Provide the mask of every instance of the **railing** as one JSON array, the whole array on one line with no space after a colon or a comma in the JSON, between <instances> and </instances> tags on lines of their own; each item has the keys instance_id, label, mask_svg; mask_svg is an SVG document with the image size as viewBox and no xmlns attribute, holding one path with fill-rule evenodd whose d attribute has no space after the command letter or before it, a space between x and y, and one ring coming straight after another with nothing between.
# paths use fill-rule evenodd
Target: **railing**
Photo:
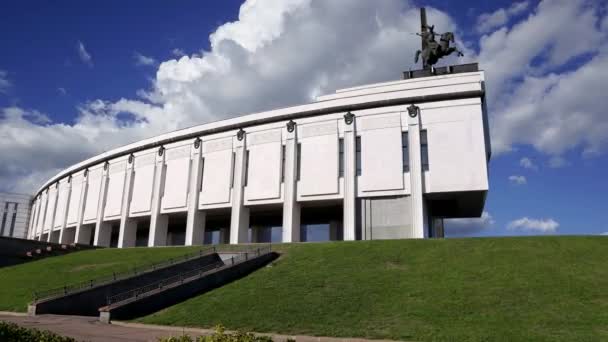
<instances>
[{"instance_id":1,"label":"railing","mask_svg":"<svg viewBox=\"0 0 608 342\"><path fill-rule=\"evenodd\" d=\"M134 276L160 269L176 264L192 260L216 252L216 246L205 248L206 249L201 249L197 252L192 253L188 253L178 257L168 259L158 263L136 267L126 271L120 272L113 272L112 274L78 283L56 288L33 292L33 301L35 302L63 296L83 290L88 289L107 284L120 280L126 279Z\"/></svg>"},{"instance_id":2,"label":"railing","mask_svg":"<svg viewBox=\"0 0 608 342\"><path fill-rule=\"evenodd\" d=\"M233 252L239 255L201 268L181 273L177 275L146 285L142 287L107 297L107 305L136 300L140 298L146 297L163 289L185 283L202 277L219 269L227 268L254 258L271 252L271 245L257 248L256 249L243 252Z\"/></svg>"}]
</instances>

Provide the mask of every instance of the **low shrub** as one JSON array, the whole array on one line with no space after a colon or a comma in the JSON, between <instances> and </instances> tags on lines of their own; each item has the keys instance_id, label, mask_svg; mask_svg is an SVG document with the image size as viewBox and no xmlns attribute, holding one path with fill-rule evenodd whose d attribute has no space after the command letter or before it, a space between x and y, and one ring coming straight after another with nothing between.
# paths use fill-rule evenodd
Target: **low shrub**
<instances>
[{"instance_id":1,"label":"low shrub","mask_svg":"<svg viewBox=\"0 0 608 342\"><path fill-rule=\"evenodd\" d=\"M43 331L31 328L25 328L12 323L0 321L0 341L5 342L76 342L76 340L72 338L60 336L47 330Z\"/></svg>"},{"instance_id":2,"label":"low shrub","mask_svg":"<svg viewBox=\"0 0 608 342\"><path fill-rule=\"evenodd\" d=\"M215 331L212 335L204 336L199 337L195 339L187 335L183 335L178 337L171 337L163 338L159 339L159 342L273 342L272 338L268 336L258 336L252 333L244 332L226 333L223 326L220 325L216 327Z\"/></svg>"}]
</instances>

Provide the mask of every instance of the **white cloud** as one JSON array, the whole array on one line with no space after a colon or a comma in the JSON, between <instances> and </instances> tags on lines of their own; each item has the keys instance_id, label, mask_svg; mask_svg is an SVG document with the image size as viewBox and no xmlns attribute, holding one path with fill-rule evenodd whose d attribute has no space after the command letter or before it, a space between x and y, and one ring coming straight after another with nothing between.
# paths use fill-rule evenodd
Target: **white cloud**
<instances>
[{"instance_id":1,"label":"white cloud","mask_svg":"<svg viewBox=\"0 0 608 342\"><path fill-rule=\"evenodd\" d=\"M492 150L497 154L512 150L514 144L529 144L541 152L552 155L559 155L578 146L589 151L602 151L608 143L608 117L604 115L603 100L603 89L608 72L608 27L599 24L602 11L599 3L582 0L541 1L529 17L515 24L511 28L503 27L481 38L479 59L481 65L487 73L486 78L491 119ZM568 64L577 58L579 63Z\"/></svg>"},{"instance_id":2,"label":"white cloud","mask_svg":"<svg viewBox=\"0 0 608 342\"><path fill-rule=\"evenodd\" d=\"M531 219L527 217L524 217L519 219L512 221L507 225L507 229L514 231L519 231L539 233L555 233L560 224L552 218L544 219Z\"/></svg>"},{"instance_id":3,"label":"white cloud","mask_svg":"<svg viewBox=\"0 0 608 342\"><path fill-rule=\"evenodd\" d=\"M187 54L182 49L178 48L174 48L171 52L175 57L181 57Z\"/></svg>"},{"instance_id":4,"label":"white cloud","mask_svg":"<svg viewBox=\"0 0 608 342\"><path fill-rule=\"evenodd\" d=\"M93 66L92 56L91 55L86 49L84 45L81 41L78 41L77 48L78 53L79 57L83 63L91 67Z\"/></svg>"},{"instance_id":5,"label":"white cloud","mask_svg":"<svg viewBox=\"0 0 608 342\"><path fill-rule=\"evenodd\" d=\"M521 175L512 175L508 177L508 180L512 183L518 185L523 185L527 183L527 180L525 176Z\"/></svg>"},{"instance_id":6,"label":"white cloud","mask_svg":"<svg viewBox=\"0 0 608 342\"><path fill-rule=\"evenodd\" d=\"M222 25L210 35L211 49L159 63L152 90L137 92L145 101L124 99L114 102L98 100L81 105L78 109L79 115L73 124L52 123L36 124L30 118L33 111L16 107L3 109L17 114L0 119L0 153L7 161L0 168L0 187L9 188L16 186L23 190L33 182L23 180L49 173L116 146L187 126L258 111L309 102L316 94L332 92L340 87L399 79L401 71L413 64L413 55L419 44L418 38L408 33L418 30L418 10L399 0L385 0L381 2L345 1L274 0L265 2L247 1L241 7L238 21ZM459 31L447 14L428 8L429 19L442 31ZM92 63L92 59L82 43L77 42L82 59ZM128 121L121 120L121 113L130 113Z\"/></svg>"},{"instance_id":7,"label":"white cloud","mask_svg":"<svg viewBox=\"0 0 608 342\"><path fill-rule=\"evenodd\" d=\"M522 167L527 169L538 170L538 166L529 158L528 157L524 157L520 159L519 164Z\"/></svg>"},{"instance_id":8,"label":"white cloud","mask_svg":"<svg viewBox=\"0 0 608 342\"><path fill-rule=\"evenodd\" d=\"M67 94L67 90L66 89L62 87L58 87L57 90L61 95L65 95Z\"/></svg>"},{"instance_id":9,"label":"white cloud","mask_svg":"<svg viewBox=\"0 0 608 342\"><path fill-rule=\"evenodd\" d=\"M37 174L53 169L59 169L109 148L146 137L188 126L253 112L308 102L316 95L331 92L341 87L399 79L401 71L413 67L413 54L419 47L419 38L409 33L419 31L419 12L411 3L395 0L370 1L358 0L313 1L309 0L275 0L262 2L250 0L241 5L239 20L221 25L210 35L211 49L159 62L152 89L137 91L140 99L121 99L115 102L96 100L79 106L79 115L73 124L46 123L37 125L28 116L31 110L12 108L23 112L23 117L1 118L0 154L10 153L11 167L0 165L0 177L11 180L0 184L8 188L37 169ZM468 59L457 59L453 55L442 64L478 59L485 71L493 150L497 154L509 151L514 144L530 144L541 152L556 156L581 144L589 157L601 153L608 140L608 116L603 114L603 88L608 77L608 48L605 43L608 20L599 26L598 4L578 0L541 2L529 17L507 27L502 27L481 38L479 56L466 46L474 46L473 42L459 42ZM441 31L454 31L458 40L460 30L448 14L428 7L428 19ZM92 58L82 43L78 42L80 58L92 65ZM592 58L577 64L577 69L565 68L566 63L582 55ZM31 142L39 152L30 154L33 147L12 138L33 136ZM121 113L130 113L128 121L121 120Z\"/></svg>"},{"instance_id":10,"label":"white cloud","mask_svg":"<svg viewBox=\"0 0 608 342\"><path fill-rule=\"evenodd\" d=\"M608 231L601 233L600 234L600 235L607 236L608 236Z\"/></svg>"},{"instance_id":11,"label":"white cloud","mask_svg":"<svg viewBox=\"0 0 608 342\"><path fill-rule=\"evenodd\" d=\"M12 83L9 81L7 72L3 70L0 70L0 94L2 93L6 94L11 86L12 88Z\"/></svg>"},{"instance_id":12,"label":"white cloud","mask_svg":"<svg viewBox=\"0 0 608 342\"><path fill-rule=\"evenodd\" d=\"M569 164L567 160L560 156L552 156L549 160L548 165L549 163L549 167L554 168L560 168L568 165Z\"/></svg>"},{"instance_id":13,"label":"white cloud","mask_svg":"<svg viewBox=\"0 0 608 342\"><path fill-rule=\"evenodd\" d=\"M135 64L139 66L154 66L158 63L155 59L151 57L145 56L137 52L134 53Z\"/></svg>"},{"instance_id":14,"label":"white cloud","mask_svg":"<svg viewBox=\"0 0 608 342\"><path fill-rule=\"evenodd\" d=\"M477 218L470 218L448 219L444 220L444 226L446 234L450 236L463 236L472 235L478 233L491 227L495 224L495 221L490 213L484 210L481 217Z\"/></svg>"},{"instance_id":15,"label":"white cloud","mask_svg":"<svg viewBox=\"0 0 608 342\"><path fill-rule=\"evenodd\" d=\"M498 27L505 25L511 17L515 16L521 13L527 9L529 5L528 1L514 3L508 8L501 8L491 13L484 13L480 15L477 19L477 24L476 29L478 33L485 33L490 31Z\"/></svg>"}]
</instances>

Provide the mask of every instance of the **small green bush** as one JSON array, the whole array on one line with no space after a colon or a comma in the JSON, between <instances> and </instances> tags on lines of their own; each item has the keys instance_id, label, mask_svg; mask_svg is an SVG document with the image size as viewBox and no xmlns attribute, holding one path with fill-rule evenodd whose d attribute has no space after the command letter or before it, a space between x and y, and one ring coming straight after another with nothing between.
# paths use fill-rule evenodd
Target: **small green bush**
<instances>
[{"instance_id":1,"label":"small green bush","mask_svg":"<svg viewBox=\"0 0 608 342\"><path fill-rule=\"evenodd\" d=\"M268 336L257 336L252 333L244 332L226 333L223 326L220 325L216 327L215 332L211 335L198 337L196 340L191 337L187 335L184 335L177 337L160 338L158 342L273 342L272 338Z\"/></svg>"},{"instance_id":2,"label":"small green bush","mask_svg":"<svg viewBox=\"0 0 608 342\"><path fill-rule=\"evenodd\" d=\"M6 322L0 321L0 341L7 342L76 342L76 340L72 338L59 336L49 331L42 331L37 329L21 327L15 324Z\"/></svg>"}]
</instances>

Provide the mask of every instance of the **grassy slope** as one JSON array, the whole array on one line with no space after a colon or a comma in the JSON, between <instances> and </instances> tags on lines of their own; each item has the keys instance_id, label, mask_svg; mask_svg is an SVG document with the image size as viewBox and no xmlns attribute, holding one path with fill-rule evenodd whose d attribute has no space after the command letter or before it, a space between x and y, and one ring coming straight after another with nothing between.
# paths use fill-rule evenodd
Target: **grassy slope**
<instances>
[{"instance_id":1,"label":"grassy slope","mask_svg":"<svg viewBox=\"0 0 608 342\"><path fill-rule=\"evenodd\" d=\"M176 257L200 249L200 247L175 247L171 248L140 248L118 249L104 249L83 251L56 257L51 257L28 263L0 269L0 310L9 311L26 311L28 302L31 301L33 291L54 288L102 276L111 275L113 271L118 272L125 271L136 266L142 266L158 262L172 257Z\"/></svg>"},{"instance_id":2,"label":"grassy slope","mask_svg":"<svg viewBox=\"0 0 608 342\"><path fill-rule=\"evenodd\" d=\"M276 246L285 254L272 265L236 282L139 320L146 323L208 327L221 323L231 329L245 329L254 331L333 336L353 336L428 341L608 341L608 237L524 237L506 238L384 241L281 245Z\"/></svg>"}]
</instances>

